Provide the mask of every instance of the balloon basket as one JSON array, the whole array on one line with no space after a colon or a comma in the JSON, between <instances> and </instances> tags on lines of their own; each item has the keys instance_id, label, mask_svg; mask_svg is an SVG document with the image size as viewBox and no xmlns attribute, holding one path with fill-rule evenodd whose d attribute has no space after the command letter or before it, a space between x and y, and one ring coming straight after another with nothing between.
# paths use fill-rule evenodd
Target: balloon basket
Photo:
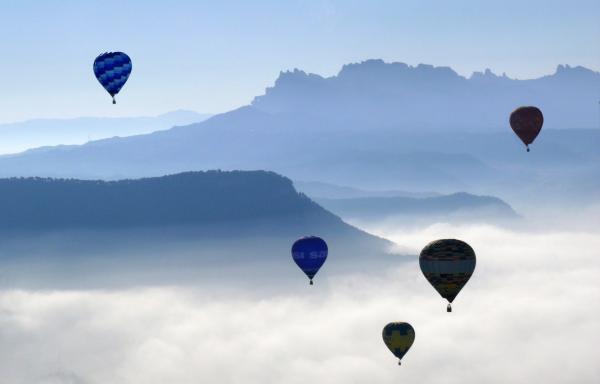
<instances>
[{"instance_id":1,"label":"balloon basket","mask_svg":"<svg viewBox=\"0 0 600 384\"><path fill-rule=\"evenodd\" d=\"M451 304L448 304L447 307L447 311L448 313L452 312L452 309Z\"/></svg>"}]
</instances>

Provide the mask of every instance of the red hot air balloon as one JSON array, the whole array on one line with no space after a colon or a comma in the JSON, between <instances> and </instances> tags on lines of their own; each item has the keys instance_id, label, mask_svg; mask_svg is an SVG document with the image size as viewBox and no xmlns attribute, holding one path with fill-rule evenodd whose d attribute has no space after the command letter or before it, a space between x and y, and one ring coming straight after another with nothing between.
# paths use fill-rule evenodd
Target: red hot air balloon
<instances>
[{"instance_id":1,"label":"red hot air balloon","mask_svg":"<svg viewBox=\"0 0 600 384\"><path fill-rule=\"evenodd\" d=\"M535 140L542 128L544 118L542 112L537 107L531 106L524 106L517 109L510 114L510 123L511 127L516 134L523 142L526 146L529 153L529 145Z\"/></svg>"}]
</instances>

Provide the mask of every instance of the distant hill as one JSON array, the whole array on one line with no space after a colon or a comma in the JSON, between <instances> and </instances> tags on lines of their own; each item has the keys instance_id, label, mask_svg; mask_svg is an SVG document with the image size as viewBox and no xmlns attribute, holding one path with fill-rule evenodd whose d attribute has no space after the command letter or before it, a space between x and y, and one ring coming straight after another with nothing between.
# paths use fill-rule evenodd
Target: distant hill
<instances>
[{"instance_id":1,"label":"distant hill","mask_svg":"<svg viewBox=\"0 0 600 384\"><path fill-rule=\"evenodd\" d=\"M368 190L322 182L312 181L294 181L294 185L296 189L314 199L343 199L373 197L410 197L417 198L439 196L441 194L434 192L416 192L397 190L385 190L381 191Z\"/></svg>"},{"instance_id":2,"label":"distant hill","mask_svg":"<svg viewBox=\"0 0 600 384\"><path fill-rule=\"evenodd\" d=\"M22 178L0 179L0 236L7 233L61 231L66 230L123 230L132 229L201 228L196 236L215 236L229 238L240 236L290 237L295 238L309 234L344 238L348 241L364 242L382 245L387 243L343 222L340 218L329 212L307 197L294 189L291 180L271 172L259 171L248 172L236 171L232 172L208 171L204 172L190 172L160 177L113 181L39 178Z\"/></svg>"},{"instance_id":3,"label":"distant hill","mask_svg":"<svg viewBox=\"0 0 600 384\"><path fill-rule=\"evenodd\" d=\"M410 197L368 197L333 199L318 199L319 203L328 209L344 218L378 220L401 216L417 218L422 221L428 218L438 219L484 219L493 220L513 218L519 217L510 205L498 198L489 196L478 196L466 193L456 193L450 195L418 198Z\"/></svg>"},{"instance_id":4,"label":"distant hill","mask_svg":"<svg viewBox=\"0 0 600 384\"><path fill-rule=\"evenodd\" d=\"M487 222L497 222L519 217L512 207L504 201L496 197L490 196L481 196L463 192L444 195L432 192L413 192L398 190L366 190L327 183L295 181L294 186L327 209L345 219L351 220L385 220L391 218L409 217L417 220L422 224L432 224L441 220L460 221L483 220Z\"/></svg>"},{"instance_id":5,"label":"distant hill","mask_svg":"<svg viewBox=\"0 0 600 384\"><path fill-rule=\"evenodd\" d=\"M209 171L205 172L192 172L160 177L131 180L108 181L40 178L22 178L0 179L0 230L34 229L51 230L70 228L82 229L138 227L195 226L218 226L223 223L230 229L237 223L251 222L256 223L273 221L279 225L289 225L308 230L324 228L351 232L355 230L305 196L295 191L290 180L270 172L231 172Z\"/></svg>"},{"instance_id":6,"label":"distant hill","mask_svg":"<svg viewBox=\"0 0 600 384\"><path fill-rule=\"evenodd\" d=\"M290 247L295 240L305 235L317 235L325 238L331 251L326 270L332 273L356 271L405 260L388 256L392 243L364 232L346 223L294 189L290 180L271 172L230 172L211 171L185 173L161 177L132 180L106 181L36 178L0 179L0 286L23 287L99 287L206 280L227 280L234 284L248 282L254 284L263 279L261 286L280 285L288 281L298 286L306 286L306 278L291 260Z\"/></svg>"},{"instance_id":7,"label":"distant hill","mask_svg":"<svg viewBox=\"0 0 600 384\"><path fill-rule=\"evenodd\" d=\"M17 153L27 149L45 146L83 144L89 141L118 136L120 137L143 134L171 128L175 126L192 124L205 120L211 115L198 113L191 111L180 110L166 113L155 117L123 117L117 118L85 117L70 119L37 119L14 123L0 124L0 153Z\"/></svg>"}]
</instances>

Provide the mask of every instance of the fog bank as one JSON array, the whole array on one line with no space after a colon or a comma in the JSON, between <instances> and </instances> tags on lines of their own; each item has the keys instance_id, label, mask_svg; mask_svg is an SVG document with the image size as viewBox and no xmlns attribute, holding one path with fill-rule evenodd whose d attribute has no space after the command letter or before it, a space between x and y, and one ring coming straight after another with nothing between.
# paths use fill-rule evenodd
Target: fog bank
<instances>
[{"instance_id":1,"label":"fog bank","mask_svg":"<svg viewBox=\"0 0 600 384\"><path fill-rule=\"evenodd\" d=\"M342 275L329 272L311 288L302 280L295 288L278 291L220 290L216 284L128 289L51 291L9 290L0 291L0 374L2 383L191 383L398 383L419 383L596 383L600 377L595 350L600 340L600 287L598 287L600 235L580 232L521 233L489 226L454 226L439 224L412 233L379 228L376 232L395 241L403 252L417 253L429 240L452 236L468 241L478 254L475 275L455 301L453 314L446 314L444 302L422 276L416 262L404 263L375 273ZM381 329L389 321L409 321L416 330L416 341L400 368L381 340Z\"/></svg>"}]
</instances>

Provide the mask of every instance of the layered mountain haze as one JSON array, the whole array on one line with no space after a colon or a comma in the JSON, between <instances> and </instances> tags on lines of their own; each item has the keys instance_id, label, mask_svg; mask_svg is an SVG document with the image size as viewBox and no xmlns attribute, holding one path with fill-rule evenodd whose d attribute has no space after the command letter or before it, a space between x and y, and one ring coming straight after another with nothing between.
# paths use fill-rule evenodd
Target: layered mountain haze
<instances>
[{"instance_id":1,"label":"layered mountain haze","mask_svg":"<svg viewBox=\"0 0 600 384\"><path fill-rule=\"evenodd\" d=\"M1 65L0 140L0 384L600 384L600 291L600 0L564 1L346 1L342 0L244 1L0 1Z\"/></svg>"},{"instance_id":2,"label":"layered mountain haze","mask_svg":"<svg viewBox=\"0 0 600 384\"><path fill-rule=\"evenodd\" d=\"M356 220L388 220L393 218L409 220L413 225L415 221L431 225L437 222L482 220L488 223L499 222L509 219L514 219L518 217L517 213L507 203L496 197L471 195L467 193L455 193L455 194L431 197L422 197L418 198L397 196L383 197L363 197L334 199L328 198L316 199L321 205L345 219Z\"/></svg>"},{"instance_id":3,"label":"layered mountain haze","mask_svg":"<svg viewBox=\"0 0 600 384\"><path fill-rule=\"evenodd\" d=\"M294 181L294 186L300 191L306 194L313 199L345 199L367 197L411 197L416 198L440 196L440 194L435 192L416 192L400 190L375 190L363 189L339 185L324 182L312 181Z\"/></svg>"},{"instance_id":4,"label":"layered mountain haze","mask_svg":"<svg viewBox=\"0 0 600 384\"><path fill-rule=\"evenodd\" d=\"M174 126L187 125L205 120L211 115L201 114L192 111L178 110L152 117L83 117L71 119L41 119L29 120L21 122L0 124L0 134L2 138L0 142L0 154L15 153L29 149L44 146L67 145L82 144L89 141L117 136L121 137L149 133L160 130L168 129Z\"/></svg>"},{"instance_id":5,"label":"layered mountain haze","mask_svg":"<svg viewBox=\"0 0 600 384\"><path fill-rule=\"evenodd\" d=\"M480 196L462 192L445 195L433 192L413 192L398 190L366 190L321 182L294 181L294 185L300 191L306 194L321 205L350 223L356 223L359 228L374 222L386 222L395 227L410 228L418 227L422 228L440 222L462 223L467 222L473 223L478 222L500 224L516 224L514 220L520 217L510 205L501 199L493 196Z\"/></svg>"},{"instance_id":6,"label":"layered mountain haze","mask_svg":"<svg viewBox=\"0 0 600 384\"><path fill-rule=\"evenodd\" d=\"M600 177L597 165L600 160L600 133L598 115L598 91L600 87L600 74L580 67L561 66L554 74L531 80L514 80L485 73L463 78L448 68L423 65L412 67L399 63L386 64L378 59L345 66L337 77L325 78L300 72L282 73L274 86L248 106L213 117L203 122L144 135L100 140L83 145L31 150L21 154L0 157L0 176L39 176L113 179L154 176L191 170L221 169L226 170L271 170L297 180L310 180L337 184L365 190L402 190L413 193L432 192L447 194L463 191L475 194L498 196L516 205L517 212L533 200L551 203L568 199L568 204L587 204L600 198ZM537 104L546 116L544 128L528 154L508 125L508 117L513 108L523 104Z\"/></svg>"}]
</instances>

